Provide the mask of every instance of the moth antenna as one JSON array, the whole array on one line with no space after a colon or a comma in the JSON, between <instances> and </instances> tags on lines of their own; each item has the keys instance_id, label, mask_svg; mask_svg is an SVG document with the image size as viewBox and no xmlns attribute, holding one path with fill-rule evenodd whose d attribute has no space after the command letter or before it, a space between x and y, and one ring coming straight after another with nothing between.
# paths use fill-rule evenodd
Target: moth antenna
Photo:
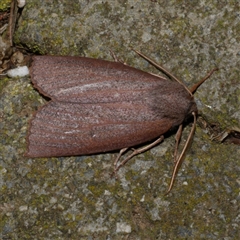
<instances>
[{"instance_id":1,"label":"moth antenna","mask_svg":"<svg viewBox=\"0 0 240 240\"><path fill-rule=\"evenodd\" d=\"M194 134L196 126L196 114L197 113L193 112L194 120L193 125L191 129L190 133L183 149L176 163L175 164L172 175L168 190L167 189L166 195L170 192L173 186L173 184L175 180L176 176L181 165L188 147L189 147L189 143L190 144Z\"/></svg>"},{"instance_id":2,"label":"moth antenna","mask_svg":"<svg viewBox=\"0 0 240 240\"><path fill-rule=\"evenodd\" d=\"M146 60L154 66L159 69L165 74L172 79L173 79L183 86L184 86L184 87L190 94L192 97L192 91L191 91L177 78L173 75L167 70L161 66L159 65L153 60L149 58L140 52L136 50L132 49L135 52L144 59Z\"/></svg>"},{"instance_id":3,"label":"moth antenna","mask_svg":"<svg viewBox=\"0 0 240 240\"><path fill-rule=\"evenodd\" d=\"M212 69L202 80L201 80L197 83L193 85L190 89L190 90L192 94L197 90L199 86L207 80L215 71L220 70L217 68Z\"/></svg>"}]
</instances>

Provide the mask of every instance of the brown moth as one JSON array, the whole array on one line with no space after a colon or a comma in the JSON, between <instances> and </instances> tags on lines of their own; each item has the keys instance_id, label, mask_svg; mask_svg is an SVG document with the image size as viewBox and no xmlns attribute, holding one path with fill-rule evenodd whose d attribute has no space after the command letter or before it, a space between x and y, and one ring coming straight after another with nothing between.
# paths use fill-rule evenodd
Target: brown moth
<instances>
[{"instance_id":1,"label":"brown moth","mask_svg":"<svg viewBox=\"0 0 240 240\"><path fill-rule=\"evenodd\" d=\"M205 78L189 90L177 79L164 69L142 54L137 52L141 56L160 69L166 74L177 81L170 81L162 77L151 74L120 63L82 57L60 56L34 56L32 65L30 69L31 80L38 91L51 99L48 103L39 109L31 120L27 140L28 144L27 157L50 157L83 155L121 150L114 164L115 172L132 157L153 147L164 139L164 134L175 127L179 126L175 155L175 166L168 192L171 190L175 176L180 165L189 142L193 135L196 123L197 107L192 94L202 82L206 80L215 69L210 72ZM177 158L177 150L183 122L191 116L194 116L194 123L189 137L182 153ZM119 164L118 163L121 156L127 149L147 142L153 142L142 148L135 150Z\"/></svg>"}]
</instances>

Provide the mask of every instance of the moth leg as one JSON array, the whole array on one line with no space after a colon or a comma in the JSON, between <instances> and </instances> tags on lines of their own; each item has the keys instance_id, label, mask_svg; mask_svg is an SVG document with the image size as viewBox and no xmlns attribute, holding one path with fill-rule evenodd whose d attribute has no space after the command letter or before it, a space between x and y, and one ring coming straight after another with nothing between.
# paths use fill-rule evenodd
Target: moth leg
<instances>
[{"instance_id":1,"label":"moth leg","mask_svg":"<svg viewBox=\"0 0 240 240\"><path fill-rule=\"evenodd\" d=\"M152 143L148 145L138 149L134 149L134 151L127 157L121 162L120 163L118 166L114 165L114 170L113 174L117 174L115 173L124 165L133 157L150 149L158 144L163 141L164 137L163 135L161 136L157 139L157 140ZM119 154L114 164L118 162L120 157L121 157L122 153L126 151L128 149L124 148L126 149L122 149Z\"/></svg>"},{"instance_id":2,"label":"moth leg","mask_svg":"<svg viewBox=\"0 0 240 240\"><path fill-rule=\"evenodd\" d=\"M181 123L181 126L180 124L177 132L175 136L175 141L176 141L174 153L174 163L178 162L177 161L177 154L180 141L182 133L183 126Z\"/></svg>"},{"instance_id":3,"label":"moth leg","mask_svg":"<svg viewBox=\"0 0 240 240\"><path fill-rule=\"evenodd\" d=\"M116 169L117 165L117 164L119 160L123 154L125 152L129 149L128 148L124 148L122 149L121 149L117 157L114 162L114 169Z\"/></svg>"},{"instance_id":4,"label":"moth leg","mask_svg":"<svg viewBox=\"0 0 240 240\"><path fill-rule=\"evenodd\" d=\"M125 65L127 65L124 61L120 60L112 50L110 50L110 52L115 62L119 62Z\"/></svg>"},{"instance_id":5,"label":"moth leg","mask_svg":"<svg viewBox=\"0 0 240 240\"><path fill-rule=\"evenodd\" d=\"M192 112L192 114L194 118L193 126L192 127L190 133L183 149L174 166L173 172L171 178L171 179L168 190L167 190L166 194L168 194L171 190L178 171L184 159L185 155L185 154L187 150L190 145L191 142L194 135L195 130L196 126L196 113L194 112Z\"/></svg>"}]
</instances>

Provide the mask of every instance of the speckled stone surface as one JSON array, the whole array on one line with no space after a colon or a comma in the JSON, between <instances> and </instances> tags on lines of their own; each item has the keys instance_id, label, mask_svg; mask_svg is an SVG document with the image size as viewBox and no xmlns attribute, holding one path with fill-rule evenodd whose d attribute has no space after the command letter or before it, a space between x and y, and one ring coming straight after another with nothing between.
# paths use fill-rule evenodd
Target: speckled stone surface
<instances>
[{"instance_id":1,"label":"speckled stone surface","mask_svg":"<svg viewBox=\"0 0 240 240\"><path fill-rule=\"evenodd\" d=\"M239 194L240 146L220 143L212 141L204 128L197 126L194 141L179 172L174 188L168 196L164 195L170 179L173 162L174 135L167 137L163 143L149 151L132 159L119 173L117 180L109 177L116 154L112 153L89 156L31 159L25 157L27 124L37 109L47 101L32 87L30 78L26 77L21 79L5 79L0 82L0 210L0 239L7 239L218 239L231 240L240 238L239 226L240 216ZM209 70L216 66L220 69L195 94L200 114L210 123L218 124L222 129L240 129L240 113L239 109L240 97L240 3L236 1L143 1L76 1L33 1L29 0L22 13L14 38L15 44L27 47L33 52L56 55L77 55L112 60L110 49L120 58L132 66L155 73L159 72L133 53L129 48L134 47L163 65L190 86L205 75ZM191 126L186 126L182 140L186 139Z\"/></svg>"}]
</instances>

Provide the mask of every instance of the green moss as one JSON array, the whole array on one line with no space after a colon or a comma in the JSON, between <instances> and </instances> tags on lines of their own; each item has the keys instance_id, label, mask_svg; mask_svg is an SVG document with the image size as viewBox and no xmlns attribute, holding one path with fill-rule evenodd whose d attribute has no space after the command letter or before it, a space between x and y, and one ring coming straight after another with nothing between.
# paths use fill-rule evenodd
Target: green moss
<instances>
[{"instance_id":1,"label":"green moss","mask_svg":"<svg viewBox=\"0 0 240 240\"><path fill-rule=\"evenodd\" d=\"M11 0L1 0L0 7L0 11L5 11L10 8L11 2Z\"/></svg>"},{"instance_id":2,"label":"green moss","mask_svg":"<svg viewBox=\"0 0 240 240\"><path fill-rule=\"evenodd\" d=\"M1 93L4 87L8 84L9 78L3 78L5 79L0 79L0 93Z\"/></svg>"},{"instance_id":3,"label":"green moss","mask_svg":"<svg viewBox=\"0 0 240 240\"><path fill-rule=\"evenodd\" d=\"M88 185L88 189L93 193L95 197L98 197L102 195L104 191L104 189L106 189L104 185L105 184L98 184L97 186L95 182L94 184L90 184Z\"/></svg>"}]
</instances>

